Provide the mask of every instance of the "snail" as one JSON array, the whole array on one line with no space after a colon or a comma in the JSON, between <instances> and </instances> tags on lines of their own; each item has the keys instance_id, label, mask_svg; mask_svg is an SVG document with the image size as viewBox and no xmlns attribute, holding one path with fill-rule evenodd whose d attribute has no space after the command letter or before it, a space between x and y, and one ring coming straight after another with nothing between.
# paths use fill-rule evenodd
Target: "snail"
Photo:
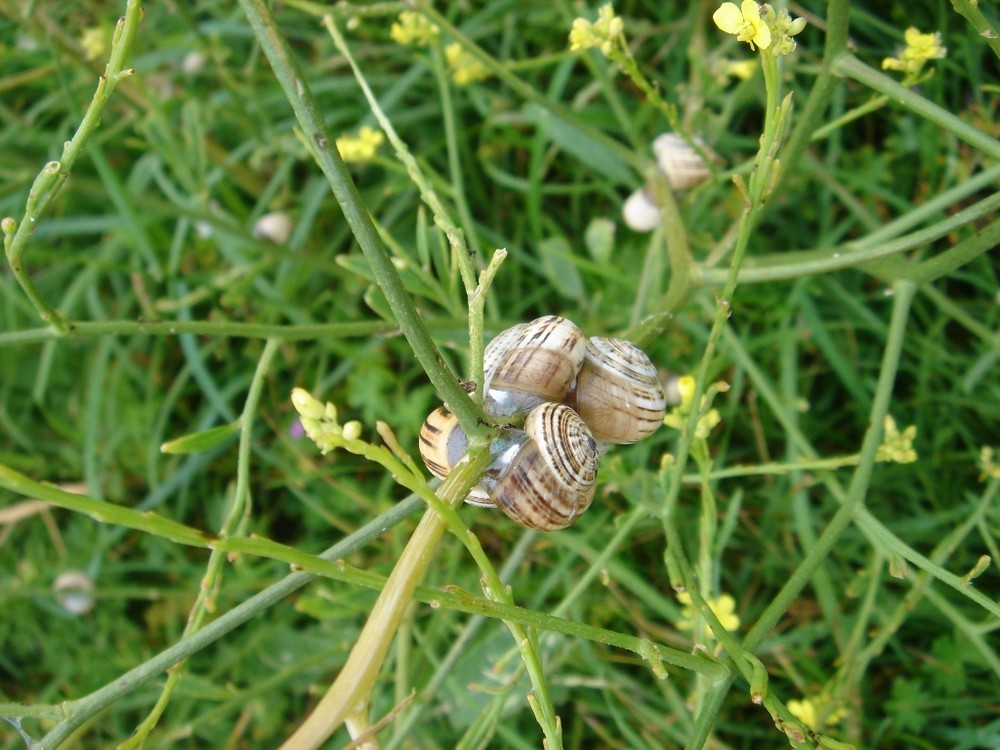
<instances>
[{"instance_id":1,"label":"snail","mask_svg":"<svg viewBox=\"0 0 1000 750\"><path fill-rule=\"evenodd\" d=\"M600 455L598 445L589 428L571 408L562 404L547 402L532 409L527 415L522 429L506 429L492 446L494 460L466 499L467 503L484 507L496 506L515 521L530 528L546 531L565 528L588 508L593 498ZM421 455L431 472L443 480L464 453L466 438L453 414L440 406L427 418L421 431L420 444Z\"/></svg>"},{"instance_id":2,"label":"snail","mask_svg":"<svg viewBox=\"0 0 1000 750\"><path fill-rule=\"evenodd\" d=\"M586 350L586 342L582 331L572 322L559 316L549 315L505 330L488 344L484 353L484 409L493 416L505 416L525 412L545 402L561 402L569 390L583 362Z\"/></svg>"},{"instance_id":3,"label":"snail","mask_svg":"<svg viewBox=\"0 0 1000 750\"><path fill-rule=\"evenodd\" d=\"M625 340L601 337L585 338L579 328L565 318L550 315L504 330L487 345L484 358L485 410L495 416L525 415L523 429L504 429L491 446L492 462L466 498L467 503L483 507L497 507L520 524L540 530L564 529L592 503L600 455L612 444L631 444L653 433L663 422L667 401L653 364L641 349ZM421 427L419 446L424 463L434 475L444 480L466 451L469 442L456 417L445 407L436 408Z\"/></svg>"},{"instance_id":4,"label":"snail","mask_svg":"<svg viewBox=\"0 0 1000 750\"><path fill-rule=\"evenodd\" d=\"M677 133L670 132L661 134L651 145L659 167L666 176L672 190L682 190L696 186L710 177L711 173L707 163L700 153ZM713 158L715 154L696 136L693 141L709 158Z\"/></svg>"},{"instance_id":5,"label":"snail","mask_svg":"<svg viewBox=\"0 0 1000 750\"><path fill-rule=\"evenodd\" d=\"M654 140L652 147L659 169L665 176L671 189L677 191L695 187L709 178L712 174L705 157L712 161L718 161L717 155L698 137L691 139L699 148L694 148L677 133L668 132L660 135ZM660 212L648 185L633 191L625 201L622 208L623 220L628 227L638 232L650 232L661 224Z\"/></svg>"},{"instance_id":6,"label":"snail","mask_svg":"<svg viewBox=\"0 0 1000 750\"><path fill-rule=\"evenodd\" d=\"M454 466L466 452L468 440L457 419L446 407L442 406L432 411L423 424L419 436L419 450L424 463L434 476L442 480L446 478ZM472 488L465 500L466 503L480 507L494 507L493 503L482 488L477 485Z\"/></svg>"},{"instance_id":7,"label":"snail","mask_svg":"<svg viewBox=\"0 0 1000 750\"><path fill-rule=\"evenodd\" d=\"M630 444L649 436L661 425L666 411L666 395L657 378L656 369L647 356L640 348L625 340L593 336L587 343L585 361L565 402L576 411L589 427L597 440L605 443Z\"/></svg>"},{"instance_id":8,"label":"snail","mask_svg":"<svg viewBox=\"0 0 1000 750\"><path fill-rule=\"evenodd\" d=\"M484 478L491 498L499 509L520 524L543 531L562 529L570 525L589 507L594 496L600 453L596 442L586 423L569 407L562 404L545 403L529 411L524 424L524 440L500 456L501 465L493 472L488 470Z\"/></svg>"},{"instance_id":9,"label":"snail","mask_svg":"<svg viewBox=\"0 0 1000 750\"><path fill-rule=\"evenodd\" d=\"M622 214L626 225L633 230L639 232L649 232L656 228L661 223L662 219L659 209L646 188L644 187L636 190L627 198L622 208Z\"/></svg>"}]
</instances>

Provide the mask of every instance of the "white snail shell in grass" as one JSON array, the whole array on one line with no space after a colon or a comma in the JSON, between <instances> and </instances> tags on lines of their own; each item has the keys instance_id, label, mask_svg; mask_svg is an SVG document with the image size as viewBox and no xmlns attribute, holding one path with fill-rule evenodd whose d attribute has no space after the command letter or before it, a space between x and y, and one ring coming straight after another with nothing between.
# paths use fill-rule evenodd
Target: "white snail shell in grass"
<instances>
[{"instance_id":1,"label":"white snail shell in grass","mask_svg":"<svg viewBox=\"0 0 1000 750\"><path fill-rule=\"evenodd\" d=\"M640 188L633 192L626 200L622 208L622 213L625 224L634 231L641 232L648 232L660 225L662 218L658 207L652 199L646 188Z\"/></svg>"},{"instance_id":2,"label":"white snail shell in grass","mask_svg":"<svg viewBox=\"0 0 1000 750\"><path fill-rule=\"evenodd\" d=\"M658 380L656 368L640 348L625 340L593 336L588 342L585 359L574 385L566 401L588 425L596 439L603 442L619 444L630 444L649 436L661 426L666 410L666 398L664 390Z\"/></svg>"},{"instance_id":3,"label":"white snail shell in grass","mask_svg":"<svg viewBox=\"0 0 1000 750\"><path fill-rule=\"evenodd\" d=\"M699 152L675 132L662 133L655 139L652 146L659 168L666 176L672 190L680 190L693 187L707 180L711 174L709 167ZM713 153L696 137L694 140L702 150L711 157Z\"/></svg>"},{"instance_id":4,"label":"white snail shell in grass","mask_svg":"<svg viewBox=\"0 0 1000 750\"><path fill-rule=\"evenodd\" d=\"M490 481L488 492L497 507L512 519L527 527L544 531L561 529L570 525L589 507L594 496L600 453L591 431L575 412L564 404L546 403L535 408L527 415L524 427L525 439Z\"/></svg>"},{"instance_id":5,"label":"white snail shell in grass","mask_svg":"<svg viewBox=\"0 0 1000 750\"><path fill-rule=\"evenodd\" d=\"M484 407L489 415L504 416L525 412L543 403L562 401L572 384L582 364L586 349L585 337L577 326L565 318L549 315L508 329L497 336L486 347L484 355Z\"/></svg>"}]
</instances>

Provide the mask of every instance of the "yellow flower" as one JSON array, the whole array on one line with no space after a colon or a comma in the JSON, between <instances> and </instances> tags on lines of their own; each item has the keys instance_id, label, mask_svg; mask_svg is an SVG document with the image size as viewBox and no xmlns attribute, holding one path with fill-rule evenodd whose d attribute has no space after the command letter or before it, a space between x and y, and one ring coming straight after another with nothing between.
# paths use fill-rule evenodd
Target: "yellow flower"
<instances>
[{"instance_id":1,"label":"yellow flower","mask_svg":"<svg viewBox=\"0 0 1000 750\"><path fill-rule=\"evenodd\" d=\"M755 45L761 49L767 49L771 43L771 31L766 22L761 18L759 5L753 0L743 0L738 8L734 2L724 2L713 15L713 20L719 29L728 34L736 35L739 41L750 43L751 49L755 49Z\"/></svg>"},{"instance_id":2,"label":"yellow flower","mask_svg":"<svg viewBox=\"0 0 1000 750\"><path fill-rule=\"evenodd\" d=\"M451 70L452 77L456 84L464 85L487 78L490 74L489 69L463 48L458 42L447 45L444 50L447 63Z\"/></svg>"},{"instance_id":3,"label":"yellow flower","mask_svg":"<svg viewBox=\"0 0 1000 750\"><path fill-rule=\"evenodd\" d=\"M806 698L800 701L793 699L788 701L787 706L790 713L808 727L816 727L817 717L816 707L811 699Z\"/></svg>"},{"instance_id":4,"label":"yellow flower","mask_svg":"<svg viewBox=\"0 0 1000 750\"><path fill-rule=\"evenodd\" d=\"M85 59L92 60L103 56L108 48L108 37L104 30L100 27L90 27L83 32L80 39L80 44L84 51Z\"/></svg>"},{"instance_id":5,"label":"yellow flower","mask_svg":"<svg viewBox=\"0 0 1000 750\"><path fill-rule=\"evenodd\" d=\"M397 22L393 23L390 30L390 37L400 45L420 47L428 45L439 33L439 28L419 13L411 11L402 11L399 16Z\"/></svg>"},{"instance_id":6,"label":"yellow flower","mask_svg":"<svg viewBox=\"0 0 1000 750\"><path fill-rule=\"evenodd\" d=\"M882 62L882 69L902 71L910 75L918 73L928 60L945 58L947 50L941 44L941 36L939 32L923 34L916 27L909 27L904 34L906 45L905 49L896 57L885 58Z\"/></svg>"},{"instance_id":7,"label":"yellow flower","mask_svg":"<svg viewBox=\"0 0 1000 750\"><path fill-rule=\"evenodd\" d=\"M805 698L801 700L792 699L787 702L787 708L792 715L808 727L816 731L821 731L824 727L839 723L846 715L846 711L831 701L830 696L822 692L813 698Z\"/></svg>"},{"instance_id":8,"label":"yellow flower","mask_svg":"<svg viewBox=\"0 0 1000 750\"><path fill-rule=\"evenodd\" d=\"M695 379L688 374L677 379L677 389L681 399L681 403L665 416L663 421L665 425L682 431L687 422L688 416L694 408L693 400L695 389ZM694 433L694 438L702 440L706 439L713 428L721 422L721 417L717 409L708 408L717 393L728 391L729 385L720 381L709 386L702 397L700 408L700 414Z\"/></svg>"},{"instance_id":9,"label":"yellow flower","mask_svg":"<svg viewBox=\"0 0 1000 750\"><path fill-rule=\"evenodd\" d=\"M369 126L361 126L357 136L344 135L336 140L336 144L341 156L345 162L359 163L369 161L374 158L378 148L384 140L384 133Z\"/></svg>"},{"instance_id":10,"label":"yellow flower","mask_svg":"<svg viewBox=\"0 0 1000 750\"><path fill-rule=\"evenodd\" d=\"M988 479L1000 479L1000 465L996 462L994 449L990 446L985 445L981 447L980 456L980 466L981 472L980 477L980 481L985 481Z\"/></svg>"},{"instance_id":11,"label":"yellow flower","mask_svg":"<svg viewBox=\"0 0 1000 750\"><path fill-rule=\"evenodd\" d=\"M736 631L740 625L740 618L735 613L735 600L729 594L723 594L717 597L709 597L706 602L713 613L727 631ZM687 592L677 593L677 598L684 606L682 610L682 618L677 624L678 630L692 630L698 612L691 604L691 595Z\"/></svg>"},{"instance_id":12,"label":"yellow flower","mask_svg":"<svg viewBox=\"0 0 1000 750\"><path fill-rule=\"evenodd\" d=\"M727 60L722 68L725 75L742 80L746 80L750 78L756 69L757 63L756 59L751 58L739 61Z\"/></svg>"},{"instance_id":13,"label":"yellow flower","mask_svg":"<svg viewBox=\"0 0 1000 750\"><path fill-rule=\"evenodd\" d=\"M910 425L900 433L892 416L886 415L884 422L884 429L883 442L878 448L876 454L876 461L888 462L909 463L916 461L918 455L912 446L917 430L916 425Z\"/></svg>"},{"instance_id":14,"label":"yellow flower","mask_svg":"<svg viewBox=\"0 0 1000 750\"><path fill-rule=\"evenodd\" d=\"M576 18L573 22L569 36L570 50L575 51L595 47L599 47L602 54L607 57L612 54L616 42L622 37L624 30L624 24L621 18L615 15L612 4L608 3L601 7L598 12L598 21L591 22L583 18Z\"/></svg>"}]
</instances>

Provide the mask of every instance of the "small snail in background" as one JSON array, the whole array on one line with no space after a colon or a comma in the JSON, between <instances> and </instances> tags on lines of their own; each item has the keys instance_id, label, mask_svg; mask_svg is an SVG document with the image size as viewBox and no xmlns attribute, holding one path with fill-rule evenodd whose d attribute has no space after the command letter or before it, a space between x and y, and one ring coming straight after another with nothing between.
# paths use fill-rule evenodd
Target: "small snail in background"
<instances>
[{"instance_id":1,"label":"small snail in background","mask_svg":"<svg viewBox=\"0 0 1000 750\"><path fill-rule=\"evenodd\" d=\"M660 169L666 176L672 190L681 190L693 187L707 180L712 173L701 153L675 132L660 134L653 142L652 149ZM693 142L710 158L715 158L714 154L699 137L693 137Z\"/></svg>"},{"instance_id":2,"label":"small snail in background","mask_svg":"<svg viewBox=\"0 0 1000 750\"><path fill-rule=\"evenodd\" d=\"M491 447L494 459L465 502L482 507L497 507L520 524L541 530L564 529L588 508L593 497L600 455L612 444L631 444L651 434L661 425L666 409L666 397L653 365L641 349L621 339L594 337L588 340L574 323L557 316L545 316L529 323L517 325L497 335L486 348L484 366L486 412L495 416L526 414L523 429L505 429ZM419 446L423 461L434 475L443 480L465 452L468 441L455 416L443 406L430 413L421 430Z\"/></svg>"}]
</instances>

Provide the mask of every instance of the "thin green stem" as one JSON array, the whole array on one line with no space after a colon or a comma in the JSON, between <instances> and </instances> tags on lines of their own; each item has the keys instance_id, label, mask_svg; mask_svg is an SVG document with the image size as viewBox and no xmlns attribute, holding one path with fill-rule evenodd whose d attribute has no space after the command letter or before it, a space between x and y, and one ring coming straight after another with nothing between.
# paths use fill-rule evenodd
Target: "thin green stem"
<instances>
[{"instance_id":1,"label":"thin green stem","mask_svg":"<svg viewBox=\"0 0 1000 750\"><path fill-rule=\"evenodd\" d=\"M0 222L7 260L14 276L43 321L51 325L59 333L67 333L69 324L41 294L24 268L22 258L28 242L42 216L70 174L82 150L99 125L101 114L120 80L134 74L133 70L123 68L129 56L142 13L140 0L128 0L125 15L118 20L112 38L111 53L103 75L99 79L95 93L73 137L65 143L60 159L46 164L36 178L29 192L23 216L19 224L12 218L5 218Z\"/></svg>"},{"instance_id":2,"label":"thin green stem","mask_svg":"<svg viewBox=\"0 0 1000 750\"><path fill-rule=\"evenodd\" d=\"M47 733L37 745L37 750L55 750L79 727L110 705L171 667L210 645L241 625L255 618L272 606L317 577L317 573L295 572L221 615L199 631L179 641L96 691L80 699L63 703L59 709L62 720ZM320 557L323 561L333 561L348 556L383 534L385 530L399 523L424 505L418 498L411 496L364 526L323 553ZM13 714L25 715L24 711L14 710Z\"/></svg>"},{"instance_id":3,"label":"thin green stem","mask_svg":"<svg viewBox=\"0 0 1000 750\"><path fill-rule=\"evenodd\" d=\"M850 9L850 0L830 0L827 4L825 41L823 57L818 76L811 89L802 111L797 113L795 125L789 135L787 143L782 152L782 157L785 164L797 164L801 159L803 154L826 111L840 82L833 70L833 62L840 57L847 45ZM789 172L784 170L778 175L779 186Z\"/></svg>"},{"instance_id":4,"label":"thin green stem","mask_svg":"<svg viewBox=\"0 0 1000 750\"><path fill-rule=\"evenodd\" d=\"M495 59L471 40L436 10L428 0L414 0L416 8L458 43L477 60L488 68L490 72L526 100L537 104L572 127L577 129L615 155L624 163L641 172L646 167L646 159L626 146L611 138L596 128L582 121L563 105L551 100L516 76L507 65Z\"/></svg>"},{"instance_id":5,"label":"thin green stem","mask_svg":"<svg viewBox=\"0 0 1000 750\"><path fill-rule=\"evenodd\" d=\"M237 482L230 508L222 524L218 534L222 540L237 533L238 526L250 510L250 463L254 420L256 416L265 379L273 359L279 348L278 340L269 340L266 344L257 365L240 418L241 430L238 452ZM216 548L210 555L196 601L190 612L182 637L187 637L201 629L208 615L214 608L211 600L218 589L223 570L227 560L227 554ZM120 745L118 750L131 750L142 746L149 734L155 727L166 708L185 671L186 661L176 665L171 669L166 682L154 707L128 740Z\"/></svg>"},{"instance_id":6,"label":"thin green stem","mask_svg":"<svg viewBox=\"0 0 1000 750\"><path fill-rule=\"evenodd\" d=\"M850 54L842 54L834 61L833 69L836 74L851 78L890 98L894 102L919 115L994 159L1000 159L1000 141L988 135L940 106L933 103L913 90L902 85L893 79L869 66Z\"/></svg>"},{"instance_id":7,"label":"thin green stem","mask_svg":"<svg viewBox=\"0 0 1000 750\"><path fill-rule=\"evenodd\" d=\"M1000 59L1000 36L997 31L979 8L978 0L951 0L952 8L970 23L980 36L990 47L996 56Z\"/></svg>"},{"instance_id":8,"label":"thin green stem","mask_svg":"<svg viewBox=\"0 0 1000 750\"><path fill-rule=\"evenodd\" d=\"M347 168L337 150L319 108L283 34L278 27L270 8L265 0L238 0L279 82L312 149L313 156L323 172L365 257L403 332L429 379L456 415L470 438L485 435L489 428L483 424L483 413L462 388L458 380L448 367L422 321L398 274L378 234Z\"/></svg>"}]
</instances>

